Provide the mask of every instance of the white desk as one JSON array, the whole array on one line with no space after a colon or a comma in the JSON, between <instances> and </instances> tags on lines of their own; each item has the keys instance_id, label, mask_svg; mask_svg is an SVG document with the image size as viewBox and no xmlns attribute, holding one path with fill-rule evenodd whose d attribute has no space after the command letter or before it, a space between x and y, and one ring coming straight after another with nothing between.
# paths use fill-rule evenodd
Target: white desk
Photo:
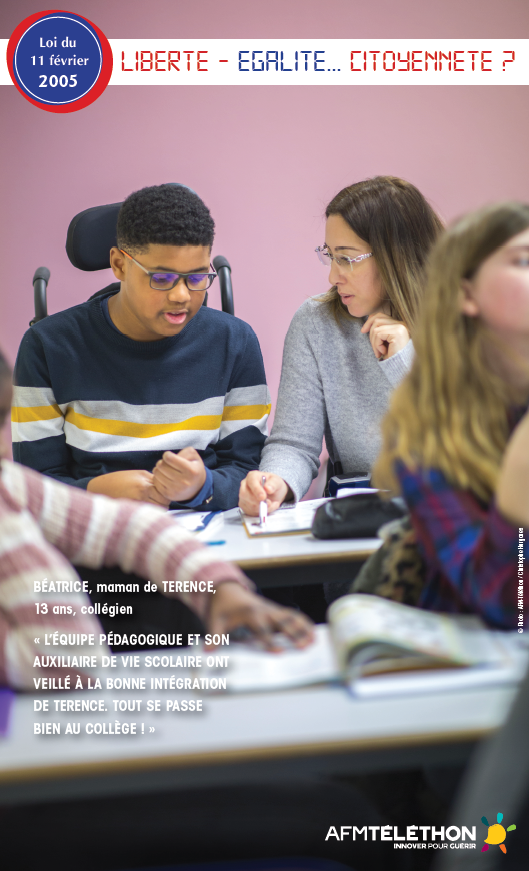
<instances>
[{"instance_id":1,"label":"white desk","mask_svg":"<svg viewBox=\"0 0 529 871\"><path fill-rule=\"evenodd\" d=\"M351 563L365 560L382 544L380 539L355 539L321 540L314 538L310 533L252 538L248 536L239 515L240 511L236 508L223 513L221 525L216 524L208 538L227 542L221 545L213 545L219 558L236 563L262 587L317 583L327 580L345 580L352 576Z\"/></svg>"},{"instance_id":2,"label":"white desk","mask_svg":"<svg viewBox=\"0 0 529 871\"><path fill-rule=\"evenodd\" d=\"M175 690L111 691L49 694L50 714L33 713L33 697L17 696L12 713L10 736L0 740L0 802L13 803L182 788L290 778L304 779L327 774L414 767L425 762L437 764L464 762L473 743L503 722L515 693L513 686L427 694L400 699L356 700L341 686L329 685L291 691L234 696ZM144 723L146 733L133 736L88 736L83 729L87 722L112 722L117 718L122 722ZM54 713L53 700L57 699L104 698L108 713ZM33 734L33 722L60 722L63 733L67 721L81 723L81 735L42 736ZM166 713L165 699L194 697L204 699L203 713ZM108 670L109 675L148 675L147 686L151 676L186 675L183 669ZM113 699L142 699L142 713L114 713ZM148 714L146 710L147 699L161 699L162 712Z\"/></svg>"}]
</instances>

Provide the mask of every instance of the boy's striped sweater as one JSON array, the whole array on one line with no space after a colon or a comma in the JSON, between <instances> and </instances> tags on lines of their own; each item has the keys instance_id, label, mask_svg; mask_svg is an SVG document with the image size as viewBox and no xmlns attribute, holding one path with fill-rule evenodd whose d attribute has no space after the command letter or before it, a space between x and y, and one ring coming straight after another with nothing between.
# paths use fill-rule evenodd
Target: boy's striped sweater
<instances>
[{"instance_id":1,"label":"boy's striped sweater","mask_svg":"<svg viewBox=\"0 0 529 871\"><path fill-rule=\"evenodd\" d=\"M93 477L124 469L152 469L165 450L177 451L188 445L197 449L207 468L207 481L198 495L185 505L196 508L207 502L211 510L229 509L237 504L239 485L250 469L257 468L266 433L270 402L259 343L248 324L230 315L203 306L179 335L151 342L137 342L119 332L104 313L108 297L104 295L42 320L24 334L16 362L12 422L14 459L61 481L84 488Z\"/></svg>"}]
</instances>

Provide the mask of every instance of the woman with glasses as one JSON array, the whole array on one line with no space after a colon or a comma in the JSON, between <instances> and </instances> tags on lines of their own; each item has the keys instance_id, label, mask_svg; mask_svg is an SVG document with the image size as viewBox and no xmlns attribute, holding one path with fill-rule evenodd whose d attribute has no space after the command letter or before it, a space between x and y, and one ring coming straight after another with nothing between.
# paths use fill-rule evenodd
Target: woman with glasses
<instances>
[{"instance_id":1,"label":"woman with glasses","mask_svg":"<svg viewBox=\"0 0 529 871\"><path fill-rule=\"evenodd\" d=\"M259 471L250 472L240 486L239 505L246 513L258 515L260 501L266 500L270 512L286 501L303 497L317 473L324 437L334 472L354 476L367 476L380 448L380 422L387 409L391 393L410 368L413 358L412 336L423 283L423 270L427 253L442 228L441 221L421 193L409 181L381 175L346 187L331 200L326 210L325 244L315 249L320 263L327 267L331 289L321 296L308 299L296 313L286 336L277 408L272 432L263 449Z\"/></svg>"}]
</instances>

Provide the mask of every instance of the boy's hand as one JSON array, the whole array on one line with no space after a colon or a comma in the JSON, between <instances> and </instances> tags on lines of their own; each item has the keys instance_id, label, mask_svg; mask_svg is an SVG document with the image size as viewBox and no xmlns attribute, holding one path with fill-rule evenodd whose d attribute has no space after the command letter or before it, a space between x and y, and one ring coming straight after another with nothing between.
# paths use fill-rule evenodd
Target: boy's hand
<instances>
[{"instance_id":1,"label":"boy's hand","mask_svg":"<svg viewBox=\"0 0 529 871\"><path fill-rule=\"evenodd\" d=\"M122 470L116 472L108 473L92 479L87 486L88 491L116 498L123 498L152 503L168 508L169 501L154 488L153 474L145 470Z\"/></svg>"},{"instance_id":2,"label":"boy's hand","mask_svg":"<svg viewBox=\"0 0 529 871\"><path fill-rule=\"evenodd\" d=\"M274 643L274 633L281 633L288 637L298 649L305 647L314 640L314 628L309 618L300 612L279 606L272 602L247 590L238 583L229 581L218 585L215 593L211 598L209 617L207 621L208 629L211 634L219 634L228 633L238 628L246 628L270 650L280 649Z\"/></svg>"},{"instance_id":3,"label":"boy's hand","mask_svg":"<svg viewBox=\"0 0 529 871\"><path fill-rule=\"evenodd\" d=\"M404 323L400 322L381 312L377 312L370 315L361 329L362 333L369 333L369 338L374 352L377 359L387 359L404 348L410 339L409 331Z\"/></svg>"},{"instance_id":4,"label":"boy's hand","mask_svg":"<svg viewBox=\"0 0 529 871\"><path fill-rule=\"evenodd\" d=\"M191 499L203 488L206 478L206 469L200 456L194 448L187 447L176 453L167 450L163 455L162 459L158 461L153 471L154 486L162 498L170 502L174 501L183 502Z\"/></svg>"},{"instance_id":5,"label":"boy's hand","mask_svg":"<svg viewBox=\"0 0 529 871\"><path fill-rule=\"evenodd\" d=\"M259 502L266 500L269 512L275 511L288 497L293 495L287 483L280 477L273 473L256 471L249 472L246 478L241 482L239 496L239 506L244 513L253 516L259 516ZM264 476L266 480L263 487L262 481Z\"/></svg>"}]
</instances>

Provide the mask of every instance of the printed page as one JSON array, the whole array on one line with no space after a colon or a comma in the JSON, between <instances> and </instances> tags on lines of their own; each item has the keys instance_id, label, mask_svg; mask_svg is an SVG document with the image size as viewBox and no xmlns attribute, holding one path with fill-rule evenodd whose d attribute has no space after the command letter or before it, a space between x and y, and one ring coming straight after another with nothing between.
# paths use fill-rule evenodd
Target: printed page
<instances>
[{"instance_id":1,"label":"printed page","mask_svg":"<svg viewBox=\"0 0 529 871\"><path fill-rule=\"evenodd\" d=\"M259 523L259 517L252 517L241 512L241 517L248 535L253 537L294 534L310 531L317 508L329 500L322 498L284 505L276 511L268 516L264 524Z\"/></svg>"},{"instance_id":2,"label":"printed page","mask_svg":"<svg viewBox=\"0 0 529 871\"><path fill-rule=\"evenodd\" d=\"M404 695L442 692L446 690L455 690L463 692L467 689L482 686L486 687L512 685L518 683L524 678L529 662L529 647L517 632L494 631L490 633L499 650L503 652L504 657L501 661L489 662L463 668L440 668L381 674L367 677L358 677L349 684L349 689L352 695L358 698L371 698L395 695Z\"/></svg>"},{"instance_id":3,"label":"printed page","mask_svg":"<svg viewBox=\"0 0 529 871\"><path fill-rule=\"evenodd\" d=\"M303 649L295 649L285 641L281 652L267 652L256 644L234 644L230 646L228 667L223 667L200 670L200 677L227 677L228 692L245 692L283 689L336 680L340 677L328 625L323 624L316 627L316 635L314 643Z\"/></svg>"},{"instance_id":4,"label":"printed page","mask_svg":"<svg viewBox=\"0 0 529 871\"><path fill-rule=\"evenodd\" d=\"M463 665L475 664L479 662L496 662L502 659L502 653L497 647L492 635L482 625L478 618L470 617L461 618L437 614L376 597L360 594L340 598L330 607L329 614L333 637L341 666L344 670L352 659L358 664L382 655L386 656L394 648L394 656L400 652L410 652ZM371 646L379 648L370 651Z\"/></svg>"}]
</instances>

